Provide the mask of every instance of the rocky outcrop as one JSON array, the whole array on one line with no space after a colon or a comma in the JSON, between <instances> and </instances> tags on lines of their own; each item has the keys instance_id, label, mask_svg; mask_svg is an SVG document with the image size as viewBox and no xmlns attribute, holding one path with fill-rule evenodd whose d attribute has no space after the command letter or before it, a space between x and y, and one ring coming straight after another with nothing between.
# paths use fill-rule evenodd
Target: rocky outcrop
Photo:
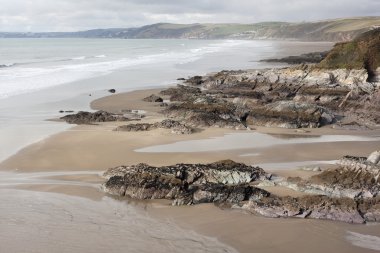
<instances>
[{"instance_id":1,"label":"rocky outcrop","mask_svg":"<svg viewBox=\"0 0 380 253\"><path fill-rule=\"evenodd\" d=\"M329 51L324 51L326 52L317 52L302 54L298 56L290 56L278 59L267 59L261 60L264 62L275 62L291 64L298 64L315 63L319 63L327 56L328 52Z\"/></svg>"},{"instance_id":2,"label":"rocky outcrop","mask_svg":"<svg viewBox=\"0 0 380 253\"><path fill-rule=\"evenodd\" d=\"M154 94L151 95L143 99L143 101L148 102L154 102L156 103L163 102L163 99L160 97Z\"/></svg>"},{"instance_id":3,"label":"rocky outcrop","mask_svg":"<svg viewBox=\"0 0 380 253\"><path fill-rule=\"evenodd\" d=\"M168 129L170 129L172 133L177 134L192 134L194 130L190 127L177 121L169 119L168 119L163 120L163 121L151 124L152 123L142 123L123 125L116 128L115 131L124 131L133 132L144 131L148 131L159 128Z\"/></svg>"},{"instance_id":4,"label":"rocky outcrop","mask_svg":"<svg viewBox=\"0 0 380 253\"><path fill-rule=\"evenodd\" d=\"M122 121L126 121L129 119L121 115L115 114L110 113L105 111L89 112L79 111L81 112L79 112L75 114L70 114L60 118L70 124L92 124L102 122Z\"/></svg>"},{"instance_id":5,"label":"rocky outcrop","mask_svg":"<svg viewBox=\"0 0 380 253\"><path fill-rule=\"evenodd\" d=\"M324 125L331 124L334 120L335 116L323 107L314 104L289 101L279 101L267 105L250 110L249 114L246 120L248 124L270 127L297 128L316 128Z\"/></svg>"},{"instance_id":6,"label":"rocky outcrop","mask_svg":"<svg viewBox=\"0 0 380 253\"><path fill-rule=\"evenodd\" d=\"M200 203L223 202L238 203L247 199L253 194L258 194L263 191L248 185L251 182L265 178L270 178L270 175L264 172L261 168L249 166L228 160L209 164L178 164L171 166L157 167L153 167L146 164L140 164L133 166L123 166L110 169L103 174L108 180L103 187L105 191L113 195L126 196L139 199L166 199L173 200L173 204L178 205L183 205Z\"/></svg>"},{"instance_id":7,"label":"rocky outcrop","mask_svg":"<svg viewBox=\"0 0 380 253\"><path fill-rule=\"evenodd\" d=\"M364 223L370 220L363 217L363 213L357 206L357 204L354 200L346 198L332 198L325 196L320 196L316 195L312 196L307 196L295 198L289 197L281 197L270 195L259 199L254 196L251 197L248 203L243 205L243 209L268 217L276 218L283 217L325 219L345 222L350 223Z\"/></svg>"},{"instance_id":8,"label":"rocky outcrop","mask_svg":"<svg viewBox=\"0 0 380 253\"><path fill-rule=\"evenodd\" d=\"M282 186L290 188L297 191L312 194L323 195L335 198L348 198L356 200L360 200L362 199L369 200L379 196L380 188L380 164L371 162L371 160L376 162L378 158L378 152L376 151L367 158L365 157L360 157L344 156L338 163L339 167L325 170L321 173L313 176L306 180L296 177L292 177L280 180L272 183Z\"/></svg>"},{"instance_id":9,"label":"rocky outcrop","mask_svg":"<svg viewBox=\"0 0 380 253\"><path fill-rule=\"evenodd\" d=\"M186 101L190 101L195 100L198 96L202 94L201 90L198 88L189 86L181 85L177 85L177 87L170 88L162 91L159 93L165 96L169 96L170 101L177 101L181 102Z\"/></svg>"},{"instance_id":10,"label":"rocky outcrop","mask_svg":"<svg viewBox=\"0 0 380 253\"><path fill-rule=\"evenodd\" d=\"M191 134L195 131L194 130L193 128L174 120L170 119L167 119L153 125L158 128L169 129L170 129L172 133L177 134Z\"/></svg>"},{"instance_id":11,"label":"rocky outcrop","mask_svg":"<svg viewBox=\"0 0 380 253\"><path fill-rule=\"evenodd\" d=\"M250 124L265 126L272 126L290 128L303 128L318 127L334 123L337 127L342 126L347 128L346 119L357 124L354 129L370 128L380 124L380 84L379 79L380 67L380 52L378 46L380 31L374 30L349 43L341 50L338 44L319 65L301 65L287 68L252 70L224 71L204 76L195 76L184 81L188 86L181 85L166 90L161 93L170 97L171 103L164 112L170 117L185 121L193 126L207 127L212 126L241 128ZM357 55L351 48L359 50ZM335 59L332 55L340 56ZM307 56L314 57L314 53Z\"/></svg>"},{"instance_id":12,"label":"rocky outcrop","mask_svg":"<svg viewBox=\"0 0 380 253\"><path fill-rule=\"evenodd\" d=\"M372 188L376 183L363 176L356 174L345 174L341 171L335 175L325 174L306 182L310 185L320 185L325 184L326 189L333 187L342 191L346 189L361 190L365 188L374 190L372 196L361 195L356 196L334 195L320 189L319 194L306 195L301 197L277 196L259 188L262 182L272 181L272 176L260 168L246 165L228 160L209 164L178 164L171 166L155 167L144 164L140 164L132 166L122 166L110 169L103 174L107 180L103 187L105 192L119 196L126 196L138 199L165 199L172 200L172 205L189 205L203 203L216 203L237 208L241 208L250 212L273 218L284 217L324 219L353 223L360 223L380 221L380 202L379 189ZM287 180L295 185L300 185L302 178L291 178Z\"/></svg>"},{"instance_id":13,"label":"rocky outcrop","mask_svg":"<svg viewBox=\"0 0 380 253\"><path fill-rule=\"evenodd\" d=\"M115 129L115 131L119 131L134 132L145 131L149 131L153 129L155 129L154 125L149 123L137 123L135 124L131 124L119 126Z\"/></svg>"}]
</instances>

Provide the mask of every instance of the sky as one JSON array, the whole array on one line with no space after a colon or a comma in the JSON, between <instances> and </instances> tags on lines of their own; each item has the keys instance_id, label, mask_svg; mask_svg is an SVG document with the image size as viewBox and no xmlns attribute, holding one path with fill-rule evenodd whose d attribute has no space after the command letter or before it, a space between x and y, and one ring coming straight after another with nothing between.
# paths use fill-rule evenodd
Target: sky
<instances>
[{"instance_id":1,"label":"sky","mask_svg":"<svg viewBox=\"0 0 380 253\"><path fill-rule=\"evenodd\" d=\"M297 22L359 16L380 16L380 0L0 0L0 32L17 32L75 31L99 28L121 28L134 27L161 22L180 23L252 23L266 21L282 21Z\"/></svg>"}]
</instances>

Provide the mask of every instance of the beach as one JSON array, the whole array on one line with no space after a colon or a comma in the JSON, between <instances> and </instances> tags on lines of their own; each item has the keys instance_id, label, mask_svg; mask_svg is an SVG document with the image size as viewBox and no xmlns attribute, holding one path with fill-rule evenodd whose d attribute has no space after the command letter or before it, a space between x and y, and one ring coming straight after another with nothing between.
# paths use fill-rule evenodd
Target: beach
<instances>
[{"instance_id":1,"label":"beach","mask_svg":"<svg viewBox=\"0 0 380 253\"><path fill-rule=\"evenodd\" d=\"M95 125L84 125L74 126L68 130L54 135L42 141L29 146L1 163L0 168L5 173L20 175L20 179L16 178L14 184L3 175L2 185L5 189L8 181L13 189L66 194L69 201L78 201L77 197L82 198L84 202L94 203L100 210L106 210L110 200L100 189L100 184L105 181L101 176L106 169L122 165L131 165L139 163L148 163L152 165L171 165L177 163L207 163L228 159L253 165L262 164L267 171L278 175L307 177L316 173L294 169L295 163L313 161L321 166L330 166L321 161L332 161L346 154L364 156L377 148L380 142L378 130L360 131L335 130L330 128L312 129L306 133L300 133L290 129L275 129L259 128L249 131L241 131L219 128L208 128L190 135L176 135L165 129L157 129L146 132L126 132L112 131L123 122L108 122ZM368 248L353 246L354 242L358 245L363 245L367 239L365 235L380 236L378 225L352 225L338 222L297 219L275 219L265 218L238 210L223 210L211 204L193 206L173 207L167 201L134 201L120 199L121 203L127 203L141 213L159 221L157 227L162 226L164 237L172 234L165 230L167 225L178 227L182 231L195 231L197 236L208 238L202 245L214 244L210 238L215 238L219 241L217 245L230 253L235 249L239 252L292 252L299 249L310 252L332 251L341 252L376 252ZM215 151L189 152L135 152L141 148L188 141L213 139L236 133L243 134L263 134L282 140L307 139L301 142L282 142L258 148L236 148ZM91 102L91 107L95 110L107 110L117 113L124 110L142 110L146 112L141 122L157 122L164 118L159 112L160 107L153 103L141 101L147 96L159 93L160 89L150 89L118 94L104 97ZM267 190L277 194L293 195L300 194L291 190L277 187L266 187ZM335 136L336 141L328 139L326 141L308 142L307 138L326 135ZM274 164L288 163L288 167L279 169ZM339 136L355 136L353 140L338 139ZM73 211L73 217L82 217L83 213ZM113 243L116 238L107 238L104 242ZM106 218L99 218L99 223L107 223ZM53 235L58 228L50 228ZM177 252L178 248L173 247L171 252ZM207 251L206 245L200 252ZM208 252L217 252L216 248ZM228 142L223 144L228 147Z\"/></svg>"}]
</instances>

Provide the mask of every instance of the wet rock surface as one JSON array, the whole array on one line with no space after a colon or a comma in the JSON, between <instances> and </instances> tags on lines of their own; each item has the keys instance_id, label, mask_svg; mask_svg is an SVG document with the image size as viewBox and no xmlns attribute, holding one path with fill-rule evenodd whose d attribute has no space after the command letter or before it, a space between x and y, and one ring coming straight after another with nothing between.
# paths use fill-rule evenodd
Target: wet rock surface
<instances>
[{"instance_id":1,"label":"wet rock surface","mask_svg":"<svg viewBox=\"0 0 380 253\"><path fill-rule=\"evenodd\" d=\"M70 124L79 124L77 125L86 124L93 124L101 122L123 121L128 121L128 118L124 117L123 115L115 114L110 113L105 111L89 112L79 111L81 112L79 112L75 114L70 114L60 118Z\"/></svg>"},{"instance_id":2,"label":"wet rock surface","mask_svg":"<svg viewBox=\"0 0 380 253\"><path fill-rule=\"evenodd\" d=\"M163 120L163 121L155 123L142 123L123 125L116 128L115 131L124 131L133 132L144 131L148 131L159 128L168 129L170 129L172 133L177 134L192 134L194 131L194 129L186 125L174 120L168 119Z\"/></svg>"},{"instance_id":3,"label":"wet rock surface","mask_svg":"<svg viewBox=\"0 0 380 253\"><path fill-rule=\"evenodd\" d=\"M296 64L315 63L319 63L327 56L328 52L329 51L324 51L326 52L317 52L302 54L298 56L290 56L282 58L276 59L267 59L261 61L265 62L275 62L291 64Z\"/></svg>"},{"instance_id":4,"label":"wet rock surface","mask_svg":"<svg viewBox=\"0 0 380 253\"><path fill-rule=\"evenodd\" d=\"M272 127L295 128L314 128L332 124L337 127L348 128L347 122L355 122L352 128L361 129L374 126L380 123L380 83L368 82L368 74L366 69L321 69L311 65L302 65L295 67L278 69L223 71L208 76L190 78L186 82L189 86L180 85L160 92L164 95L169 96L171 102L164 111L165 115L183 121L193 126L206 127L218 127L243 128L248 125L258 125Z\"/></svg>"},{"instance_id":5,"label":"wet rock surface","mask_svg":"<svg viewBox=\"0 0 380 253\"><path fill-rule=\"evenodd\" d=\"M143 99L143 101L148 102L154 102L156 103L163 102L163 99L160 97L154 94L151 95Z\"/></svg>"},{"instance_id":6,"label":"wet rock surface","mask_svg":"<svg viewBox=\"0 0 380 253\"><path fill-rule=\"evenodd\" d=\"M270 175L264 172L261 168L249 166L228 160L207 164L178 164L171 166L157 167L153 167L146 164L140 164L133 166L123 166L111 169L105 172L104 176L108 179L103 188L107 192L115 195L124 196L140 199L166 199L173 200L173 204L178 205L184 205L201 203L224 202L237 203L248 199L253 194L257 194L263 191L249 185L252 182L264 178L270 178Z\"/></svg>"},{"instance_id":7,"label":"wet rock surface","mask_svg":"<svg viewBox=\"0 0 380 253\"><path fill-rule=\"evenodd\" d=\"M172 200L173 205L187 205L203 203L217 203L221 205L244 209L250 212L272 218L286 217L324 219L353 223L380 222L380 200L379 165L369 162L364 158L344 157L342 161L342 167L324 171L306 180L299 178L290 178L279 180L258 167L249 166L228 160L209 164L177 164L172 166L154 167L144 164L140 164L133 166L122 166L110 169L103 174L107 181L102 188L110 194L121 196L127 196L138 199L167 199ZM283 197L272 194L260 187L268 182L277 185L288 187L296 191L310 193L300 197L287 196Z\"/></svg>"}]
</instances>

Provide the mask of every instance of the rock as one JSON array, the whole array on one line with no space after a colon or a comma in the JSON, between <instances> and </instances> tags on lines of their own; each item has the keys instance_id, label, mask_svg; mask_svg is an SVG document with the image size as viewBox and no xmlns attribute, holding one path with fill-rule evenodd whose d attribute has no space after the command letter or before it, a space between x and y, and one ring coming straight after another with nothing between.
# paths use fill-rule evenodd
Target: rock
<instances>
[{"instance_id":1,"label":"rock","mask_svg":"<svg viewBox=\"0 0 380 253\"><path fill-rule=\"evenodd\" d=\"M247 123L251 125L256 125L269 127L298 128L314 128L329 124L335 119L334 115L324 108L319 106L307 103L302 103L290 101L280 101L274 103L265 105L265 106L252 109L247 118Z\"/></svg>"},{"instance_id":2,"label":"rock","mask_svg":"<svg viewBox=\"0 0 380 253\"><path fill-rule=\"evenodd\" d=\"M111 93L116 93L116 90L114 89L109 89L108 92Z\"/></svg>"},{"instance_id":3,"label":"rock","mask_svg":"<svg viewBox=\"0 0 380 253\"><path fill-rule=\"evenodd\" d=\"M177 78L178 81L185 81L187 79L183 78Z\"/></svg>"},{"instance_id":4,"label":"rock","mask_svg":"<svg viewBox=\"0 0 380 253\"><path fill-rule=\"evenodd\" d=\"M202 92L199 88L182 85L177 85L177 87L170 88L162 91L161 90L160 94L170 97L170 101L182 101L180 102L187 101L191 101L198 97Z\"/></svg>"},{"instance_id":5,"label":"rock","mask_svg":"<svg viewBox=\"0 0 380 253\"><path fill-rule=\"evenodd\" d=\"M358 157L344 156L338 163L339 167L325 170L321 173L313 176L308 179L294 178L289 178L275 182L278 185L290 188L297 191L312 194L323 195L334 198L348 198L357 200L364 199L371 199L379 195L380 187L380 166L367 161L367 158L363 157Z\"/></svg>"},{"instance_id":6,"label":"rock","mask_svg":"<svg viewBox=\"0 0 380 253\"><path fill-rule=\"evenodd\" d=\"M193 132L193 128L190 127L177 121L169 119L166 119L161 122L153 124L158 128L171 129L173 134L192 134Z\"/></svg>"},{"instance_id":7,"label":"rock","mask_svg":"<svg viewBox=\"0 0 380 253\"><path fill-rule=\"evenodd\" d=\"M133 166L122 166L110 169L103 174L108 180L103 186L104 190L109 193L121 196L127 195L133 198L142 199L168 199L173 200L173 204L189 204L217 202L231 202L236 203L240 201L246 200L255 192L259 192L262 190L256 190L247 184L268 176L261 168L249 166L228 160L209 164L177 164L172 166L154 167L144 164L140 164Z\"/></svg>"},{"instance_id":8,"label":"rock","mask_svg":"<svg viewBox=\"0 0 380 253\"><path fill-rule=\"evenodd\" d=\"M379 164L380 160L380 151L375 151L369 155L367 159L367 161L372 163L375 164Z\"/></svg>"},{"instance_id":9,"label":"rock","mask_svg":"<svg viewBox=\"0 0 380 253\"><path fill-rule=\"evenodd\" d=\"M270 175L260 168L246 165L228 160L209 164L177 164L172 166L154 167L144 164L129 166L121 166L107 170L103 175L107 180L103 187L104 191L114 195L127 196L138 199L171 199L173 205L188 205L204 203L216 203L226 206L240 207L253 213L275 218L284 217L325 219L353 223L362 223L380 220L380 196L362 196L350 197L343 194L335 196L326 190L335 186L335 190L344 191L344 188L360 191L371 184L375 185L375 181L367 179L366 175L355 174L351 173L347 174L343 171L331 171L327 174L321 173L319 177L306 182L300 178L288 178L287 183L299 186L294 190L310 187L314 184L325 187L319 189L319 195L307 195L300 197L280 197L251 185L254 183L259 186L270 183L277 185L281 180Z\"/></svg>"},{"instance_id":10,"label":"rock","mask_svg":"<svg viewBox=\"0 0 380 253\"><path fill-rule=\"evenodd\" d=\"M137 123L135 124L131 124L119 126L114 130L117 131L121 131L134 132L145 131L149 131L156 128L153 124L145 123Z\"/></svg>"},{"instance_id":11,"label":"rock","mask_svg":"<svg viewBox=\"0 0 380 253\"><path fill-rule=\"evenodd\" d=\"M203 82L203 77L201 76L196 76L192 77L186 80L185 83L189 85L196 86L201 85Z\"/></svg>"},{"instance_id":12,"label":"rock","mask_svg":"<svg viewBox=\"0 0 380 253\"><path fill-rule=\"evenodd\" d=\"M243 205L243 209L269 217L275 218L284 217L304 218L325 219L347 222L348 223L358 223L360 224L365 222L358 209L355 201L350 199L343 199L331 198L324 196L307 196L295 198L289 197L280 197L273 195L267 196L260 199L254 198L255 199L250 199L248 203Z\"/></svg>"},{"instance_id":13,"label":"rock","mask_svg":"<svg viewBox=\"0 0 380 253\"><path fill-rule=\"evenodd\" d=\"M91 124L99 122L123 121L125 121L129 120L121 115L120 115L109 113L105 111L89 112L79 111L81 112L79 112L75 114L70 114L60 118L70 124Z\"/></svg>"},{"instance_id":14,"label":"rock","mask_svg":"<svg viewBox=\"0 0 380 253\"><path fill-rule=\"evenodd\" d=\"M325 52L316 52L312 53L302 54L299 56L290 56L278 59L268 59L262 60L260 61L267 62L276 62L292 64L296 64L315 63L319 63L327 56L328 52L327 51Z\"/></svg>"},{"instance_id":15,"label":"rock","mask_svg":"<svg viewBox=\"0 0 380 253\"><path fill-rule=\"evenodd\" d=\"M168 119L153 124L147 123L142 123L123 125L116 128L115 131L126 131L131 132L144 131L148 131L159 128L167 129L171 129L171 132L175 134L192 134L193 132L193 128L189 127L186 125L174 120Z\"/></svg>"},{"instance_id":16,"label":"rock","mask_svg":"<svg viewBox=\"0 0 380 253\"><path fill-rule=\"evenodd\" d=\"M163 99L160 97L156 95L153 94L143 99L143 101L148 102L157 102L155 103L159 102L163 102Z\"/></svg>"}]
</instances>

